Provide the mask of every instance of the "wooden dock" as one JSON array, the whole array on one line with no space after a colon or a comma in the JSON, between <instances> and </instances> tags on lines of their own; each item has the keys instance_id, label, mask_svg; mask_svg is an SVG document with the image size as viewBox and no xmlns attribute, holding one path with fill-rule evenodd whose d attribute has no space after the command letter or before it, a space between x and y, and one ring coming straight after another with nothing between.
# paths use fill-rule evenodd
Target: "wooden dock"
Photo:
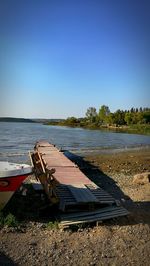
<instances>
[{"instance_id":1,"label":"wooden dock","mask_svg":"<svg viewBox=\"0 0 150 266\"><path fill-rule=\"evenodd\" d=\"M118 202L109 194L105 191L99 187L83 174L77 165L65 156L63 152L56 148L54 145L44 141L36 143L34 151L32 155L32 159L35 169L37 168L37 176L42 184L50 200L55 196L58 200L59 210L65 213L61 215L61 224L64 225L77 224L77 223L97 221L103 220L128 214L127 210L120 206L118 206ZM49 177L45 180L44 175L39 174L38 170L40 164L43 174Z\"/></svg>"}]
</instances>

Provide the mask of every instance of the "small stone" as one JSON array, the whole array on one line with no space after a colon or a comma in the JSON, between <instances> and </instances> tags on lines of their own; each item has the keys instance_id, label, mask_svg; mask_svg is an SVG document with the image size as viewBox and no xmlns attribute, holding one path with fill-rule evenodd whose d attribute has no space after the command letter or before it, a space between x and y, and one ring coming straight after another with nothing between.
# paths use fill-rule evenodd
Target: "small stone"
<instances>
[{"instance_id":1,"label":"small stone","mask_svg":"<svg viewBox=\"0 0 150 266\"><path fill-rule=\"evenodd\" d=\"M36 246L37 244L38 243L34 240L33 239L30 243L31 246Z\"/></svg>"},{"instance_id":2,"label":"small stone","mask_svg":"<svg viewBox=\"0 0 150 266\"><path fill-rule=\"evenodd\" d=\"M74 254L72 253L74 252L71 248L70 253L70 254Z\"/></svg>"},{"instance_id":3,"label":"small stone","mask_svg":"<svg viewBox=\"0 0 150 266\"><path fill-rule=\"evenodd\" d=\"M146 173L136 174L133 178L133 184L144 185L144 184L148 184L150 181L150 172L144 172Z\"/></svg>"}]
</instances>

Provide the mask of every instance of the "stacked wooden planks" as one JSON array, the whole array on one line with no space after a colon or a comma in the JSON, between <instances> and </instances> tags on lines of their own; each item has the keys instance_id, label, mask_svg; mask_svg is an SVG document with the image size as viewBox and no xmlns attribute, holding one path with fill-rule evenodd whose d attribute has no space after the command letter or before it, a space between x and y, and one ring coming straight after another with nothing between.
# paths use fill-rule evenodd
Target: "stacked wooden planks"
<instances>
[{"instance_id":1,"label":"stacked wooden planks","mask_svg":"<svg viewBox=\"0 0 150 266\"><path fill-rule=\"evenodd\" d=\"M86 223L95 222L95 221L97 222L110 219L113 218L115 218L119 216L124 216L128 214L128 213L125 208L117 206L110 206L104 208L98 209L94 211L84 212L78 212L65 215L61 215L61 220L60 225L62 226L66 226L76 224Z\"/></svg>"},{"instance_id":2,"label":"stacked wooden planks","mask_svg":"<svg viewBox=\"0 0 150 266\"><path fill-rule=\"evenodd\" d=\"M61 225L78 223L87 221L88 222L103 220L111 218L128 214L127 210L122 207L118 207L115 199L105 191L99 187L83 174L76 164L67 158L64 153L57 149L54 145L49 143L45 141L42 141L35 144L35 151L40 155L42 162L45 168L50 171L52 168L56 170L53 176L56 181L56 184L54 188L56 194L59 200L59 209L63 212L74 212L71 214L66 214L66 216L62 215L61 218Z\"/></svg>"}]
</instances>

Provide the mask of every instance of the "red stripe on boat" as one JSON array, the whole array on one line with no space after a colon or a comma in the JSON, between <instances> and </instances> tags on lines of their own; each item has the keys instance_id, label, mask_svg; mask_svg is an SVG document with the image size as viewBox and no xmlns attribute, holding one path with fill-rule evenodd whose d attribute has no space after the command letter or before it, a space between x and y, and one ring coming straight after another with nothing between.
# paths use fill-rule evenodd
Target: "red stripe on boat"
<instances>
[{"instance_id":1,"label":"red stripe on boat","mask_svg":"<svg viewBox=\"0 0 150 266\"><path fill-rule=\"evenodd\" d=\"M0 192L7 191L15 191L20 187L21 183L25 180L28 175L22 175L20 176L10 177L4 178L0 178Z\"/></svg>"}]
</instances>

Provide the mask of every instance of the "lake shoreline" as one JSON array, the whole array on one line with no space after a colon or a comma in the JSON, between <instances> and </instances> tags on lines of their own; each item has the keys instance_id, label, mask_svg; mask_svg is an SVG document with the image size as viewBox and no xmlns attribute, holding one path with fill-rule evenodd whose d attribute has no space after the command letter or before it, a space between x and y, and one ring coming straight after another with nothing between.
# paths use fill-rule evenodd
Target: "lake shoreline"
<instances>
[{"instance_id":1,"label":"lake shoreline","mask_svg":"<svg viewBox=\"0 0 150 266\"><path fill-rule=\"evenodd\" d=\"M109 155L118 154L126 153L137 152L145 152L149 150L150 150L150 145L141 145L143 146L126 147L115 148L111 147L107 148L109 147L104 148L104 147L100 149L92 149L86 150L88 149L72 150L61 150L65 152L69 151L73 154L85 157L88 156L97 156L105 154Z\"/></svg>"},{"instance_id":2,"label":"lake shoreline","mask_svg":"<svg viewBox=\"0 0 150 266\"><path fill-rule=\"evenodd\" d=\"M101 168L101 170L109 174L115 173L116 174L124 172L130 173L132 175L137 174L141 172L149 171L150 173L149 159L150 161L150 147L145 148L141 148L117 151L116 150L110 153L87 154L84 157L84 159Z\"/></svg>"},{"instance_id":3,"label":"lake shoreline","mask_svg":"<svg viewBox=\"0 0 150 266\"><path fill-rule=\"evenodd\" d=\"M58 126L74 128L81 128L91 130L98 130L106 132L119 133L135 134L144 135L150 135L150 125L140 125L122 126L103 126L89 125L85 126L77 125L69 125L63 122L64 123L55 122L57 123L44 123L44 125L54 126Z\"/></svg>"}]
</instances>

